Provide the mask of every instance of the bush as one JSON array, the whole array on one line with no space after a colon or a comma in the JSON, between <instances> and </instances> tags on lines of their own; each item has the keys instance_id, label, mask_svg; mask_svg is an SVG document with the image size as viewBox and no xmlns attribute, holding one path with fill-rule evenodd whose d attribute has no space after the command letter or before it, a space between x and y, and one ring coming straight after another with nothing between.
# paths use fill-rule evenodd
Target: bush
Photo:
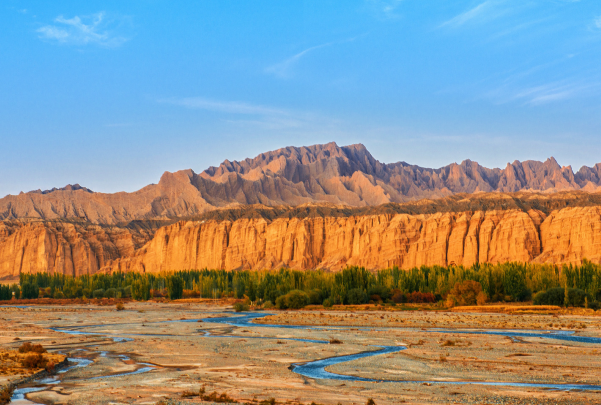
<instances>
[{"instance_id":1,"label":"bush","mask_svg":"<svg viewBox=\"0 0 601 405\"><path fill-rule=\"evenodd\" d=\"M274 305L271 301L267 300L269 301L265 301L262 306L265 309L271 309L275 306Z\"/></svg>"},{"instance_id":2,"label":"bush","mask_svg":"<svg viewBox=\"0 0 601 405\"><path fill-rule=\"evenodd\" d=\"M405 303L406 301L405 295L399 290L398 289L394 289L391 294L392 296L392 301L395 303Z\"/></svg>"},{"instance_id":3,"label":"bush","mask_svg":"<svg viewBox=\"0 0 601 405\"><path fill-rule=\"evenodd\" d=\"M124 305L122 305L124 304L120 302L116 304L116 309L117 311L121 311L125 309Z\"/></svg>"},{"instance_id":4,"label":"bush","mask_svg":"<svg viewBox=\"0 0 601 405\"><path fill-rule=\"evenodd\" d=\"M63 292L61 290L57 289L54 291L53 298L56 299L61 299L65 298L65 296Z\"/></svg>"},{"instance_id":5,"label":"bush","mask_svg":"<svg viewBox=\"0 0 601 405\"><path fill-rule=\"evenodd\" d=\"M391 291L388 287L379 285L375 285L377 286L372 286L368 291L368 296L369 294L370 298L373 296L377 296L376 299L371 298L375 301L385 301L389 299L391 295Z\"/></svg>"},{"instance_id":6,"label":"bush","mask_svg":"<svg viewBox=\"0 0 601 405\"><path fill-rule=\"evenodd\" d=\"M277 298L276 301L276 307L279 309L299 309L305 307L309 302L309 296L303 291L297 290L293 290L288 293Z\"/></svg>"},{"instance_id":7,"label":"bush","mask_svg":"<svg viewBox=\"0 0 601 405\"><path fill-rule=\"evenodd\" d=\"M31 352L38 353L42 354L48 352L43 347L41 344L32 344L29 342L25 342L18 349L19 353L29 353Z\"/></svg>"},{"instance_id":8,"label":"bush","mask_svg":"<svg viewBox=\"0 0 601 405\"><path fill-rule=\"evenodd\" d=\"M115 298L117 290L114 288L110 288L106 290L105 289L104 297L107 298Z\"/></svg>"},{"instance_id":9,"label":"bush","mask_svg":"<svg viewBox=\"0 0 601 405\"><path fill-rule=\"evenodd\" d=\"M432 303L436 302L436 298L434 294L430 293L426 293L418 292L417 291L406 295L405 300L406 298L406 302L413 303Z\"/></svg>"},{"instance_id":10,"label":"bush","mask_svg":"<svg viewBox=\"0 0 601 405\"><path fill-rule=\"evenodd\" d=\"M233 305L235 312L244 312L249 310L250 309L249 305L243 302L238 302Z\"/></svg>"},{"instance_id":11,"label":"bush","mask_svg":"<svg viewBox=\"0 0 601 405\"><path fill-rule=\"evenodd\" d=\"M356 305L363 304L368 302L368 297L366 293L363 289L357 288L353 289L351 289L347 294L347 303L350 305Z\"/></svg>"},{"instance_id":12,"label":"bush","mask_svg":"<svg viewBox=\"0 0 601 405\"><path fill-rule=\"evenodd\" d=\"M199 298L200 296L200 292L198 291L186 289L184 289L183 292L183 298Z\"/></svg>"},{"instance_id":13,"label":"bush","mask_svg":"<svg viewBox=\"0 0 601 405\"><path fill-rule=\"evenodd\" d=\"M317 305L321 304L323 300L321 290L318 289L314 289L308 292L308 294L309 304L316 305Z\"/></svg>"},{"instance_id":14,"label":"bush","mask_svg":"<svg viewBox=\"0 0 601 405\"><path fill-rule=\"evenodd\" d=\"M98 289L93 291L93 298L98 298L96 299L103 298L104 298L105 293L104 289Z\"/></svg>"},{"instance_id":15,"label":"bush","mask_svg":"<svg viewBox=\"0 0 601 405\"><path fill-rule=\"evenodd\" d=\"M132 286L130 285L127 286L123 288L122 298L130 298L132 295Z\"/></svg>"},{"instance_id":16,"label":"bush","mask_svg":"<svg viewBox=\"0 0 601 405\"><path fill-rule=\"evenodd\" d=\"M479 282L470 280L466 280L461 283L456 283L449 293L447 297L447 306L468 306L477 304L477 299L482 290L481 284Z\"/></svg>"},{"instance_id":17,"label":"bush","mask_svg":"<svg viewBox=\"0 0 601 405\"><path fill-rule=\"evenodd\" d=\"M328 298L323 301L323 305L325 308L329 308L333 305L330 299Z\"/></svg>"},{"instance_id":18,"label":"bush","mask_svg":"<svg viewBox=\"0 0 601 405\"><path fill-rule=\"evenodd\" d=\"M565 288L557 287L556 288L552 288L544 292L538 292L534 298L534 305L553 305L562 306L566 304L569 306L578 307L585 307L585 297L589 304L590 308L593 302L590 296L587 295L585 291L575 288L568 289L568 303L565 302Z\"/></svg>"},{"instance_id":19,"label":"bush","mask_svg":"<svg viewBox=\"0 0 601 405\"><path fill-rule=\"evenodd\" d=\"M28 355L23 359L21 360L21 364L25 367L30 369L45 368L48 362L47 360L42 354L38 353L33 353Z\"/></svg>"},{"instance_id":20,"label":"bush","mask_svg":"<svg viewBox=\"0 0 601 405\"><path fill-rule=\"evenodd\" d=\"M286 299L286 304L288 308L293 309L299 309L305 307L309 302L309 296L303 291L297 290L293 290L285 295Z\"/></svg>"}]
</instances>

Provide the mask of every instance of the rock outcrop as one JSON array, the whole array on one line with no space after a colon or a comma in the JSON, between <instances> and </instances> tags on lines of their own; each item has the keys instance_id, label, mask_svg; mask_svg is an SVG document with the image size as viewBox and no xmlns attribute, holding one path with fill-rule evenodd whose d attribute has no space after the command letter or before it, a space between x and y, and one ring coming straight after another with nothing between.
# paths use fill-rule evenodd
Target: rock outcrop
<instances>
[{"instance_id":1,"label":"rock outcrop","mask_svg":"<svg viewBox=\"0 0 601 405\"><path fill-rule=\"evenodd\" d=\"M134 252L152 238L152 230L131 230L127 228L103 227L87 224L76 224L57 222L41 222L25 223L17 221L6 221L0 224L0 279L16 280L20 273L35 273L42 272L52 274L63 274L73 276L95 273L109 262L119 258L132 256Z\"/></svg>"},{"instance_id":2,"label":"rock outcrop","mask_svg":"<svg viewBox=\"0 0 601 405\"><path fill-rule=\"evenodd\" d=\"M217 208L239 205L260 204L269 206L323 203L339 204L358 207L445 197L459 193L537 191L553 192L565 190L601 191L601 164L582 168L574 174L571 167L561 167L552 157L544 162L530 161L510 163L503 169L489 169L469 160L436 169L424 168L402 162L390 164L379 163L361 144L340 147L333 143L305 147L289 147L266 153L240 162L227 160L218 167L212 167L198 174L190 170L164 173L159 182L131 193L122 192L113 194L97 193L78 185L44 191L39 190L14 196L10 195L0 199L0 220L33 218L46 220L80 218L96 224L115 224L135 220L160 219L195 216Z\"/></svg>"},{"instance_id":3,"label":"rock outcrop","mask_svg":"<svg viewBox=\"0 0 601 405\"><path fill-rule=\"evenodd\" d=\"M525 262L574 263L586 258L601 263L601 207L575 207L554 211L549 215L537 210L504 210L412 215L404 214L389 214L341 217L278 218L274 220L262 218L243 218L235 220L182 221L159 229L153 239L132 256L109 262L101 271L129 271L152 272L207 268L232 270L241 269L270 269L284 267L299 269L322 269L338 270L350 265L363 266L371 270L392 267L409 268L424 265L466 265L488 262L493 263L513 261Z\"/></svg>"}]
</instances>

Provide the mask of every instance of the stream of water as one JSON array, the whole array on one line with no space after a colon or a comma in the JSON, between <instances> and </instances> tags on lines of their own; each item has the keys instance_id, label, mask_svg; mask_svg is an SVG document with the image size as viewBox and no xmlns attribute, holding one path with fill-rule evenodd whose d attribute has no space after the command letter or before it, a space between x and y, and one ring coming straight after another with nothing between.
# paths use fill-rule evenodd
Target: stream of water
<instances>
[{"instance_id":1,"label":"stream of water","mask_svg":"<svg viewBox=\"0 0 601 405\"><path fill-rule=\"evenodd\" d=\"M316 360L292 365L292 371L302 376L314 379L323 379L360 382L411 383L419 383L457 385L470 385L526 387L560 390L601 390L601 385L504 382L440 380L394 380L374 379L333 373L325 369L330 366L374 356L378 356L406 350L406 346L381 346L373 345L374 350ZM523 337L548 339L601 345L601 338L578 336L569 331L521 331L430 329L423 332L463 334L498 335L512 338ZM249 313L244 315L203 318L203 323L214 323L243 328L267 328L309 330L349 330L344 327L319 327L296 325L258 324L252 322L256 319L272 315L268 313ZM45 390L60 383L63 375L74 369L90 366L94 360L78 357L70 357L69 361L74 364L58 372L55 376L49 377L15 390L12 397L11 403L15 405L36 405L26 398L27 394ZM141 334L129 333L119 334L89 331L93 328L110 326L100 324L65 328L50 328L55 331L75 335L89 335L107 337L116 342L133 341L136 336L168 337L176 335L156 334ZM86 380L90 380L112 378L144 373L154 370L156 366L146 363L136 363L140 367L130 372L91 377ZM262 336L251 337L245 336L244 339L267 339L288 340L329 345L329 341L324 340ZM241 338L234 335L217 335L205 330L202 338ZM156 322L152 323L198 322L198 319L188 319ZM126 355L115 356L123 361L131 360ZM101 351L99 357L106 357L109 352ZM352 329L375 330L375 328L354 328ZM386 328L381 330L400 330L400 328Z\"/></svg>"}]
</instances>

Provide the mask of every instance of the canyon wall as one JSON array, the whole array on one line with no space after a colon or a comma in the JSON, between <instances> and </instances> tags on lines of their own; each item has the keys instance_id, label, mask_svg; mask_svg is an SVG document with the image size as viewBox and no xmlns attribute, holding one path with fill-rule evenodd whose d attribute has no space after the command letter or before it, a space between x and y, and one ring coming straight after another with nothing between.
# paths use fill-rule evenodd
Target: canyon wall
<instances>
[{"instance_id":1,"label":"canyon wall","mask_svg":"<svg viewBox=\"0 0 601 405\"><path fill-rule=\"evenodd\" d=\"M123 229L119 228L103 228L97 225L50 222L24 223L16 221L0 223L0 279L14 280L18 278L20 273L30 273L45 272L51 274L62 274L74 276L94 273L111 261L119 258L132 256L135 250L151 239L153 231Z\"/></svg>"},{"instance_id":2,"label":"canyon wall","mask_svg":"<svg viewBox=\"0 0 601 405\"><path fill-rule=\"evenodd\" d=\"M395 266L405 269L423 265L471 265L475 263L517 261L521 262L576 263L585 258L597 262L601 262L601 207L576 207L554 211L547 216L540 211L500 210L421 215L391 214L343 217L281 218L270 221L263 218L228 221L182 221L159 229L153 239L132 256L110 261L101 271L128 271L153 272L192 269L271 269L283 266L298 269L310 269L319 268L337 270L353 264L375 270Z\"/></svg>"}]
</instances>

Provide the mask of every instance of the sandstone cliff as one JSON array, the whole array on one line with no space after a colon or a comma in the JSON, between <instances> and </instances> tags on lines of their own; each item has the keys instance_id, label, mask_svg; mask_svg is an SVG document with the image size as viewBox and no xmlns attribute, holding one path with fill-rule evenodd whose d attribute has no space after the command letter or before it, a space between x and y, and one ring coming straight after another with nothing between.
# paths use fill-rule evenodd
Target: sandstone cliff
<instances>
[{"instance_id":1,"label":"sandstone cliff","mask_svg":"<svg viewBox=\"0 0 601 405\"><path fill-rule=\"evenodd\" d=\"M601 262L601 207L576 207L553 211L549 215L537 210L503 210L467 212L450 212L418 215L394 214L336 217L279 218L272 220L261 218L244 218L233 220L182 221L159 229L153 239L131 256L109 262L101 271L129 271L152 272L204 268L234 270L239 269L266 269L284 267L300 269L320 268L337 270L349 265L363 266L369 269L377 269L395 266L406 268L424 265L471 265L475 263L516 261L523 262L549 262L553 263L578 262L584 258L597 262Z\"/></svg>"},{"instance_id":2,"label":"sandstone cliff","mask_svg":"<svg viewBox=\"0 0 601 405\"><path fill-rule=\"evenodd\" d=\"M135 250L151 239L153 231L145 230L132 230L125 228L104 228L97 225L54 222L43 222L25 223L17 221L6 221L0 224L0 279L16 280L20 273L30 273L45 272L51 274L62 274L74 276L95 273L108 262L119 258L132 256Z\"/></svg>"},{"instance_id":3,"label":"sandstone cliff","mask_svg":"<svg viewBox=\"0 0 601 405\"><path fill-rule=\"evenodd\" d=\"M561 167L552 157L544 162L530 161L510 163L503 169L489 169L469 160L437 169L424 168L403 162L384 164L376 160L363 145L340 146L331 143L306 147L289 147L266 153L240 162L227 160L218 167L212 167L198 174L190 170L164 173L159 182L131 193L122 192L113 194L97 193L78 185L44 191L39 190L14 196L10 195L0 199L0 220L24 218L50 219L79 218L98 224L115 224L140 219L162 219L194 216L221 207L255 204L272 206L314 203L329 203L358 207L412 201L427 198L439 198L459 193L537 191L553 192L565 190L599 191L601 186L601 164L582 168L575 174L569 166Z\"/></svg>"}]
</instances>

